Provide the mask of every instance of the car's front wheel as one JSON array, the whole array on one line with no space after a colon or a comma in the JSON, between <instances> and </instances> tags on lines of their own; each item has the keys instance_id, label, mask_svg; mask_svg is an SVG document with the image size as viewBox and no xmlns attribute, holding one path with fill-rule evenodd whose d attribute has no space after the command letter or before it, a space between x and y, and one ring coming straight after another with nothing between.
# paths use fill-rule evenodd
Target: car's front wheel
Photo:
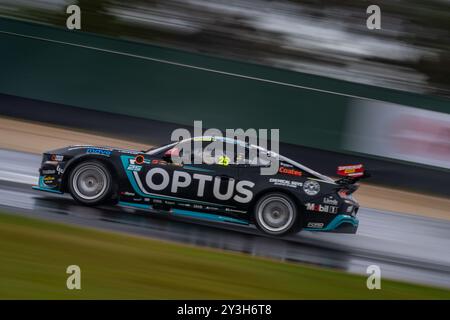
<instances>
[{"instance_id":1,"label":"car's front wheel","mask_svg":"<svg viewBox=\"0 0 450 320\"><path fill-rule=\"evenodd\" d=\"M98 161L86 161L80 163L70 172L68 184L72 197L79 202L86 205L99 205L111 199L113 187L112 189L112 177L107 167L102 163Z\"/></svg>"},{"instance_id":2,"label":"car's front wheel","mask_svg":"<svg viewBox=\"0 0 450 320\"><path fill-rule=\"evenodd\" d=\"M270 193L265 195L258 200L255 206L255 222L257 227L264 232L271 235L282 236L300 231L299 215L295 204L290 197L282 193Z\"/></svg>"}]
</instances>

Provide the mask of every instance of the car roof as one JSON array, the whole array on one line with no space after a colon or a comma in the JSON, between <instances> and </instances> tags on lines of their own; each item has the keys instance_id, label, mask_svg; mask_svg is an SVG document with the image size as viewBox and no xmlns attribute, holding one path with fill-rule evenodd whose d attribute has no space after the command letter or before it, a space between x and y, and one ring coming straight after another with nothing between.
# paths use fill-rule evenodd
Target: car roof
<instances>
[{"instance_id":1,"label":"car roof","mask_svg":"<svg viewBox=\"0 0 450 320\"><path fill-rule=\"evenodd\" d=\"M204 142L221 141L226 143L237 144L243 146L247 148L256 148L261 151L266 152L270 152L270 157L278 157L279 160L292 165L304 171L309 173L322 181L334 184L335 182L333 179L320 173L315 171L310 168L303 165L291 159L281 155L273 151L269 151L269 150L260 146L254 145L238 139L220 136L198 136L196 137L188 138L180 141L171 143L156 149L163 149L163 148L191 141L200 141Z\"/></svg>"}]
</instances>

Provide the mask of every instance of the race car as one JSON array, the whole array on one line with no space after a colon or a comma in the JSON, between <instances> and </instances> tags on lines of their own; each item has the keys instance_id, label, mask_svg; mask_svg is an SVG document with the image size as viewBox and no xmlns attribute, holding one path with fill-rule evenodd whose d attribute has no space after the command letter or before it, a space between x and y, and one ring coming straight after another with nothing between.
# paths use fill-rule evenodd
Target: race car
<instances>
[{"instance_id":1,"label":"race car","mask_svg":"<svg viewBox=\"0 0 450 320\"><path fill-rule=\"evenodd\" d=\"M264 233L275 236L282 236L303 230L348 233L356 233L358 226L357 212L360 206L351 194L359 187L354 183L368 175L361 164L339 167L337 173L345 177L336 180L321 174L293 160L258 146L236 139L202 136L171 143L157 148L141 151L86 145L77 145L45 152L39 172L39 184L33 189L60 194L69 193L79 203L90 206L105 204L116 204L174 215L191 217L245 225L253 224ZM196 157L195 152L206 152L211 142L225 144L224 150L241 150L228 155L225 151L212 155L212 161L185 161ZM201 145L189 154L189 149L185 148L180 158L180 146L200 141ZM261 175L261 169L271 165L277 162L277 171L270 175ZM243 161L250 154L257 154L257 158Z\"/></svg>"}]
</instances>

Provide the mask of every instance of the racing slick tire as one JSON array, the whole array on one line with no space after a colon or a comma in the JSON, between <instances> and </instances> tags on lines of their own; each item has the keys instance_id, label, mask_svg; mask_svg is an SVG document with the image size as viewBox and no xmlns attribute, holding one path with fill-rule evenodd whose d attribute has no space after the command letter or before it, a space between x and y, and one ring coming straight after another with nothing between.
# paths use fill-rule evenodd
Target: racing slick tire
<instances>
[{"instance_id":1,"label":"racing slick tire","mask_svg":"<svg viewBox=\"0 0 450 320\"><path fill-rule=\"evenodd\" d=\"M301 228L301 224L297 207L293 200L288 195L281 193L276 192L272 193L269 193L263 196L256 202L254 218L257 228L267 234L277 236L282 236L298 232Z\"/></svg>"},{"instance_id":2,"label":"racing slick tire","mask_svg":"<svg viewBox=\"0 0 450 320\"><path fill-rule=\"evenodd\" d=\"M85 161L78 164L70 172L68 184L71 195L77 201L85 205L93 206L105 203L111 200L113 191L113 182L111 174L108 169L103 163L93 160L95 161Z\"/></svg>"}]
</instances>

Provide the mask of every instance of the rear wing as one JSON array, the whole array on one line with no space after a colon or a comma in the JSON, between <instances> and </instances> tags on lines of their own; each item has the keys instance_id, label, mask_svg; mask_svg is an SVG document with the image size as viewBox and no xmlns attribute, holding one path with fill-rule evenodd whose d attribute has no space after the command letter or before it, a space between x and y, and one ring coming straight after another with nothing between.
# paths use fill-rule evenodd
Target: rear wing
<instances>
[{"instance_id":1,"label":"rear wing","mask_svg":"<svg viewBox=\"0 0 450 320\"><path fill-rule=\"evenodd\" d=\"M339 166L337 169L337 174L343 177L336 181L337 184L348 190L347 194L352 193L358 189L358 185L354 184L361 179L370 177L370 174L367 172L362 164L358 164L356 165L349 165Z\"/></svg>"}]
</instances>

